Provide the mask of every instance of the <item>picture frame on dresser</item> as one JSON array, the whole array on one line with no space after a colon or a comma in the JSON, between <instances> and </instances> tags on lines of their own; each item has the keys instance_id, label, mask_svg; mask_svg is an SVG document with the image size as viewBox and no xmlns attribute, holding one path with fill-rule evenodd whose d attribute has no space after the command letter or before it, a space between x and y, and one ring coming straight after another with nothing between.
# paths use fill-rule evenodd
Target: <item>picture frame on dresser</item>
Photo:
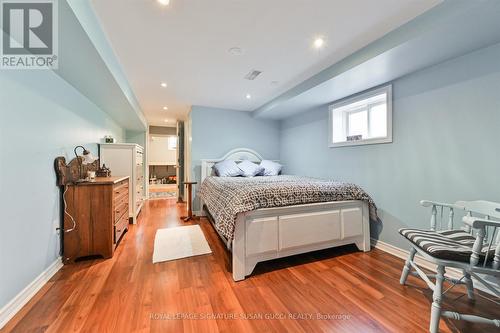
<instances>
[{"instance_id":1,"label":"picture frame on dresser","mask_svg":"<svg viewBox=\"0 0 500 333\"><path fill-rule=\"evenodd\" d=\"M138 215L141 211L145 198L144 155L144 148L138 144L128 143L101 143L99 146L99 158L102 164L110 168L112 176L129 176L130 181L129 188L129 218L131 223L136 224Z\"/></svg>"}]
</instances>

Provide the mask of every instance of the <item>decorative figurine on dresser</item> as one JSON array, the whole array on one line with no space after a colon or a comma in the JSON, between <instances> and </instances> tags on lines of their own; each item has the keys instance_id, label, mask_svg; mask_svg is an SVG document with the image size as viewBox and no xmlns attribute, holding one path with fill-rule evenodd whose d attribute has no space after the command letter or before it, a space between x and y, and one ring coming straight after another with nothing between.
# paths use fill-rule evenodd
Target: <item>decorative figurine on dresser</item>
<instances>
[{"instance_id":1,"label":"decorative figurine on dresser","mask_svg":"<svg viewBox=\"0 0 500 333\"><path fill-rule=\"evenodd\" d=\"M80 258L99 255L105 258L111 258L123 235L128 228L129 216L129 176L109 177L110 170L104 167L99 169L99 160L93 157L91 153L82 146L77 146L75 150L75 158L67 165L64 157L58 157L54 160L57 177L57 184L62 189L63 213L64 217L62 226L63 260L64 264L71 263ZM77 153L78 148L84 151L80 157ZM99 175L106 175L106 177L99 177Z\"/></svg>"}]
</instances>

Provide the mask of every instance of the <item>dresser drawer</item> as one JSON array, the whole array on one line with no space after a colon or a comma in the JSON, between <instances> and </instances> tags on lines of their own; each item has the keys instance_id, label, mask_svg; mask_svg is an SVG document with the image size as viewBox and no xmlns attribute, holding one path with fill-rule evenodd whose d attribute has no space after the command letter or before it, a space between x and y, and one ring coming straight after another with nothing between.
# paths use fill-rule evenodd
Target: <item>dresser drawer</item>
<instances>
[{"instance_id":1,"label":"dresser drawer","mask_svg":"<svg viewBox=\"0 0 500 333\"><path fill-rule=\"evenodd\" d=\"M129 213L128 215L129 207L128 200L128 196L116 205L114 207L114 221L115 223L119 221L122 217L124 214L128 219Z\"/></svg>"},{"instance_id":2,"label":"dresser drawer","mask_svg":"<svg viewBox=\"0 0 500 333\"><path fill-rule=\"evenodd\" d=\"M128 220L129 222L128 214L126 214L122 216L122 217L114 226L114 244L116 244L120 239L124 232L127 230L128 226Z\"/></svg>"},{"instance_id":3,"label":"dresser drawer","mask_svg":"<svg viewBox=\"0 0 500 333\"><path fill-rule=\"evenodd\" d=\"M113 204L114 210L115 210L125 203L127 203L129 202L129 198L128 191L118 197L113 198Z\"/></svg>"},{"instance_id":4,"label":"dresser drawer","mask_svg":"<svg viewBox=\"0 0 500 333\"><path fill-rule=\"evenodd\" d=\"M114 185L113 190L113 197L115 204L120 201L124 196L128 196L129 188L129 184L128 180L126 180L124 181Z\"/></svg>"}]
</instances>

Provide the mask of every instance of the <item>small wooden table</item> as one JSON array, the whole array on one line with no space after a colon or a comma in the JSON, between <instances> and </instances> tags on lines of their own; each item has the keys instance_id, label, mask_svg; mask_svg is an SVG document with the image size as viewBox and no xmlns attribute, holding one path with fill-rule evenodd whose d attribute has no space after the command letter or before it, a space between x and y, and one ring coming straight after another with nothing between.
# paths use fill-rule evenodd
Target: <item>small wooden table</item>
<instances>
[{"instance_id":1,"label":"small wooden table","mask_svg":"<svg viewBox=\"0 0 500 333\"><path fill-rule=\"evenodd\" d=\"M184 216L180 218L184 220L185 223L193 218L192 209L192 185L194 185L198 183L196 182L191 182L187 181L189 182L184 182L187 188L187 216Z\"/></svg>"}]
</instances>

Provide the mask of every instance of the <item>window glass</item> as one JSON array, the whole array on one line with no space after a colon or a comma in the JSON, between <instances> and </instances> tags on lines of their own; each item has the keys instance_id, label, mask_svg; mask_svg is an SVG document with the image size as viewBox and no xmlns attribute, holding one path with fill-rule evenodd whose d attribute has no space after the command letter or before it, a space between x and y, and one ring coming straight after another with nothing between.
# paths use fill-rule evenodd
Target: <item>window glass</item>
<instances>
[{"instance_id":1,"label":"window glass","mask_svg":"<svg viewBox=\"0 0 500 333\"><path fill-rule=\"evenodd\" d=\"M366 110L353 112L348 113L348 131L347 136L351 136L360 135L364 138L368 137L368 119L367 114L369 113Z\"/></svg>"}]
</instances>

